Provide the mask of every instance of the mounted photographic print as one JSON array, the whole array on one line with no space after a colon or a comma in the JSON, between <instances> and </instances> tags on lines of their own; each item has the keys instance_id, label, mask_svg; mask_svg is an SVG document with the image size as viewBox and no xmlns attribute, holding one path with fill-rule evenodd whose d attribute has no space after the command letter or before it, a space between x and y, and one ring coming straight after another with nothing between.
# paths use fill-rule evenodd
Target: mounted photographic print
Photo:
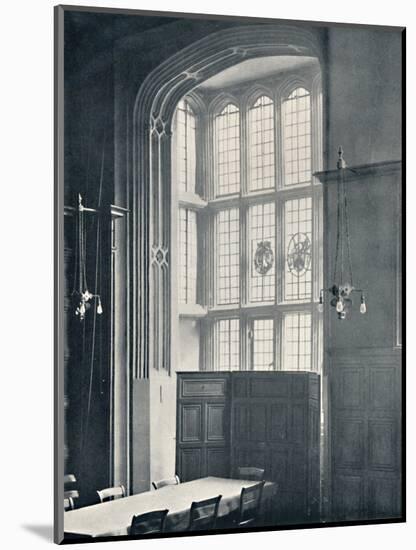
<instances>
[{"instance_id":1,"label":"mounted photographic print","mask_svg":"<svg viewBox=\"0 0 416 550\"><path fill-rule=\"evenodd\" d=\"M56 228L55 541L59 543L265 530L405 521L404 492L402 333L402 177L404 28L64 6L55 7L56 49Z\"/></svg>"}]
</instances>

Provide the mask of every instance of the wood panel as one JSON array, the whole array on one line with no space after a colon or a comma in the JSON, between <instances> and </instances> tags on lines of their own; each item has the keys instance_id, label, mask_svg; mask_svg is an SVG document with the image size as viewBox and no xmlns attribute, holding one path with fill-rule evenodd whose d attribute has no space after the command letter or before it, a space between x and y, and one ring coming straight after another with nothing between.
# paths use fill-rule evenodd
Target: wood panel
<instances>
[{"instance_id":1,"label":"wood panel","mask_svg":"<svg viewBox=\"0 0 416 550\"><path fill-rule=\"evenodd\" d=\"M226 438L225 428L226 426L226 417L225 419L226 404L221 403L219 404L208 403L206 406L206 416L207 420L206 433L206 442L224 442Z\"/></svg>"},{"instance_id":2,"label":"wood panel","mask_svg":"<svg viewBox=\"0 0 416 550\"><path fill-rule=\"evenodd\" d=\"M185 482L186 481L190 481L201 477L200 472L201 472L203 463L202 450L201 448L184 448L179 450L179 459L178 470L180 473L180 479Z\"/></svg>"},{"instance_id":3,"label":"wood panel","mask_svg":"<svg viewBox=\"0 0 416 550\"><path fill-rule=\"evenodd\" d=\"M229 448L230 443L229 410L229 373L214 373L190 372L178 374L177 428L176 471L180 478L187 480L210 476L228 477L230 469Z\"/></svg>"},{"instance_id":4,"label":"wood panel","mask_svg":"<svg viewBox=\"0 0 416 550\"><path fill-rule=\"evenodd\" d=\"M208 476L234 476L238 467L249 466L265 469L265 480L277 482L279 486L279 497L273 521L277 523L315 521L319 520L320 490L319 456L320 413L319 376L314 373L297 372L293 373L283 372L264 373L254 372L210 373L195 372L191 373L178 373L178 406L177 473L182 479L187 480Z\"/></svg>"},{"instance_id":5,"label":"wood panel","mask_svg":"<svg viewBox=\"0 0 416 550\"><path fill-rule=\"evenodd\" d=\"M266 440L267 422L267 409L266 405L250 405L248 412L248 418L249 422L247 427L248 429L248 438L250 442L258 443Z\"/></svg>"},{"instance_id":6,"label":"wood panel","mask_svg":"<svg viewBox=\"0 0 416 550\"><path fill-rule=\"evenodd\" d=\"M353 418L344 417L335 423L335 430L337 435L334 452L335 459L339 468L345 468L360 469L364 468L364 463L365 459L364 452L364 424L362 420Z\"/></svg>"},{"instance_id":7,"label":"wood panel","mask_svg":"<svg viewBox=\"0 0 416 550\"><path fill-rule=\"evenodd\" d=\"M401 421L400 417L401 403L401 381L400 352L389 349L379 350L365 349L338 353L332 359L331 377L332 381L331 407L332 427L332 470L333 474L332 493L332 516L335 520L342 519L371 519L401 516L401 436Z\"/></svg>"},{"instance_id":8,"label":"wood panel","mask_svg":"<svg viewBox=\"0 0 416 550\"><path fill-rule=\"evenodd\" d=\"M390 518L395 516L400 506L400 479L395 476L387 477L384 475L378 476L370 475L368 483L368 514L370 518Z\"/></svg>"},{"instance_id":9,"label":"wood panel","mask_svg":"<svg viewBox=\"0 0 416 550\"><path fill-rule=\"evenodd\" d=\"M267 373L246 372L232 374L232 419L231 440L232 472L240 466L251 466L265 469L265 478L279 484L279 503L275 521L280 522L290 521L297 522L314 521L318 519L320 501L319 496L320 477L319 470L319 437L320 431L319 376L314 373L297 373L279 372Z\"/></svg>"},{"instance_id":10,"label":"wood panel","mask_svg":"<svg viewBox=\"0 0 416 550\"><path fill-rule=\"evenodd\" d=\"M336 521L347 518L365 520L385 517L400 518L402 514L400 485L401 473L401 392L402 388L401 349L397 347L400 310L400 229L401 221L397 206L400 201L401 183L401 161L390 161L349 168L344 172L348 193L352 261L355 283L368 291L367 315L360 315L356 299L345 321L338 321L333 307L326 306L324 314L324 335L325 351L324 373L328 378L328 421L330 444L328 449L329 491L327 496L333 507L328 518ZM334 283L332 276L336 252L338 184L341 171L334 170L317 175L324 184L324 237L324 288L330 288Z\"/></svg>"},{"instance_id":11,"label":"wood panel","mask_svg":"<svg viewBox=\"0 0 416 550\"><path fill-rule=\"evenodd\" d=\"M279 491L290 491L290 480L292 476L291 472L293 463L292 456L292 451L290 446L280 446L271 446L270 466L269 470L271 479L275 480L279 487Z\"/></svg>"},{"instance_id":12,"label":"wood panel","mask_svg":"<svg viewBox=\"0 0 416 550\"><path fill-rule=\"evenodd\" d=\"M234 467L232 471L236 472L238 467L251 467L253 466L258 468L265 469L265 476L268 480L270 478L269 469L270 460L269 459L269 450L264 445L263 447L248 445L246 446L238 444L234 451L233 457Z\"/></svg>"},{"instance_id":13,"label":"wood panel","mask_svg":"<svg viewBox=\"0 0 416 550\"><path fill-rule=\"evenodd\" d=\"M180 441L185 443L192 442L201 442L203 437L202 414L202 404L184 404L180 406L181 414L181 420Z\"/></svg>"},{"instance_id":14,"label":"wood panel","mask_svg":"<svg viewBox=\"0 0 416 550\"><path fill-rule=\"evenodd\" d=\"M392 420L369 420L368 430L369 452L369 468L373 469L388 470L394 471L397 467L397 424Z\"/></svg>"},{"instance_id":15,"label":"wood panel","mask_svg":"<svg viewBox=\"0 0 416 550\"><path fill-rule=\"evenodd\" d=\"M204 377L202 380L194 379L184 379L181 383L181 398L194 397L225 397L226 387L226 381L221 379L212 379Z\"/></svg>"},{"instance_id":16,"label":"wood panel","mask_svg":"<svg viewBox=\"0 0 416 550\"><path fill-rule=\"evenodd\" d=\"M369 402L368 404L371 411L375 413L379 410L383 414L394 413L397 409L398 404L395 398L397 396L395 391L393 391L395 386L395 369L393 365L391 368L379 367L371 367L369 374Z\"/></svg>"},{"instance_id":17,"label":"wood panel","mask_svg":"<svg viewBox=\"0 0 416 550\"><path fill-rule=\"evenodd\" d=\"M85 230L87 234L96 234L93 245L89 248L85 266L87 279L92 280L95 274L97 245L100 252L98 270L106 269L109 274L101 284L100 291L102 303L108 305L102 316L94 316L91 308L82 323L74 313L77 305L76 297L68 294L79 282L74 280L73 264L75 259L76 216L65 214L65 243L66 251L65 288L67 292L65 303L65 422L65 435L68 455L66 463L67 472L75 473L80 496L76 505L88 505L96 502L96 488L109 486L112 476L113 458L112 407L113 383L110 348L112 344L111 325L114 316L111 282L113 275L111 268L111 228L110 217L103 202L101 221L101 231L97 234L96 215L92 214L85 219Z\"/></svg>"},{"instance_id":18,"label":"wood panel","mask_svg":"<svg viewBox=\"0 0 416 550\"><path fill-rule=\"evenodd\" d=\"M281 397L288 397L290 390L290 378L286 376L281 376L277 379L260 375L258 378L251 378L249 385L250 397L254 398Z\"/></svg>"},{"instance_id":19,"label":"wood panel","mask_svg":"<svg viewBox=\"0 0 416 550\"><path fill-rule=\"evenodd\" d=\"M233 414L234 418L233 423L233 440L235 439L241 442L248 441L249 409L248 405L235 404L233 407Z\"/></svg>"},{"instance_id":20,"label":"wood panel","mask_svg":"<svg viewBox=\"0 0 416 550\"><path fill-rule=\"evenodd\" d=\"M229 448L207 448L206 453L206 470L207 476L213 476L220 477L224 478L229 476Z\"/></svg>"},{"instance_id":21,"label":"wood panel","mask_svg":"<svg viewBox=\"0 0 416 550\"><path fill-rule=\"evenodd\" d=\"M362 475L337 475L334 480L334 484L337 488L337 490L334 494L334 499L333 503L335 508L337 521L342 520L357 520L362 517L364 508L364 481Z\"/></svg>"},{"instance_id":22,"label":"wood panel","mask_svg":"<svg viewBox=\"0 0 416 550\"><path fill-rule=\"evenodd\" d=\"M288 403L273 403L269 408L269 418L268 422L269 430L269 441L274 442L284 442L289 440L290 436L290 408Z\"/></svg>"}]
</instances>

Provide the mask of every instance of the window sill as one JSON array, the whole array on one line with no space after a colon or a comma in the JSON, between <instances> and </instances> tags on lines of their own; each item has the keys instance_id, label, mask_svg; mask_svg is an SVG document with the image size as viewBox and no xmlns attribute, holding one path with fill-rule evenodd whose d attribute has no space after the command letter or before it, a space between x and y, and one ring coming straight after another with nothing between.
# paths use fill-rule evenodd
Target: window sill
<instances>
[{"instance_id":1,"label":"window sill","mask_svg":"<svg viewBox=\"0 0 416 550\"><path fill-rule=\"evenodd\" d=\"M318 305L318 301L294 301L288 301L276 303L274 302L256 302L244 304L233 304L219 305L209 308L208 313L212 315L230 312L239 314L239 312L258 312L279 309L283 310L302 309L310 309L310 308Z\"/></svg>"},{"instance_id":2,"label":"window sill","mask_svg":"<svg viewBox=\"0 0 416 550\"><path fill-rule=\"evenodd\" d=\"M180 206L185 207L197 209L201 209L207 207L207 202L198 195L194 193L190 192L181 192L178 197Z\"/></svg>"},{"instance_id":3,"label":"window sill","mask_svg":"<svg viewBox=\"0 0 416 550\"><path fill-rule=\"evenodd\" d=\"M207 309L202 306L198 304L179 304L179 316L182 318L204 318L207 314Z\"/></svg>"}]
</instances>

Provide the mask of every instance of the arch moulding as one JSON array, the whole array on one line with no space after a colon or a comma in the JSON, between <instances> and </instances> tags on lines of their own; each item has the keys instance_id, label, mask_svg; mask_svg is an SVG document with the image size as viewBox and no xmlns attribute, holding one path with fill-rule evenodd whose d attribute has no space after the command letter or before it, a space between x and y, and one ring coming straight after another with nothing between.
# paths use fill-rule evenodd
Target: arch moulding
<instances>
[{"instance_id":1,"label":"arch moulding","mask_svg":"<svg viewBox=\"0 0 416 550\"><path fill-rule=\"evenodd\" d=\"M210 35L188 46L165 61L146 78L137 94L134 112L133 167L131 259L133 263L131 292L132 316L131 332L132 370L134 378L147 378L151 369L163 369L170 374L170 336L172 291L170 277L171 205L171 126L174 110L179 100L202 82L221 71L244 60L259 57L285 55L316 57L322 65L322 48L318 34L299 26L280 25L272 23L231 28Z\"/></svg>"}]
</instances>

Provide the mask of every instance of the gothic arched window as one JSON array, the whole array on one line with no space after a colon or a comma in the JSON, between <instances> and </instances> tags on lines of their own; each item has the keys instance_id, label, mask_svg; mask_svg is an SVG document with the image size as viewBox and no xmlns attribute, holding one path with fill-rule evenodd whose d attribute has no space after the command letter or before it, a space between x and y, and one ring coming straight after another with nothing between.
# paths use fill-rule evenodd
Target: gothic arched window
<instances>
[{"instance_id":1,"label":"gothic arched window","mask_svg":"<svg viewBox=\"0 0 416 550\"><path fill-rule=\"evenodd\" d=\"M196 91L205 106L204 113L194 113L200 131L190 150L197 151L196 162L203 165L196 187L202 191L196 197L194 207L180 205L180 301L191 292L193 303L202 305L200 328L201 362L199 367L206 370L320 370L321 319L315 307L321 286L321 188L312 175L319 167L321 130L320 93L314 73L300 85L299 78L287 78L259 83L246 82L230 90ZM175 183L182 186L179 173Z\"/></svg>"}]
</instances>

